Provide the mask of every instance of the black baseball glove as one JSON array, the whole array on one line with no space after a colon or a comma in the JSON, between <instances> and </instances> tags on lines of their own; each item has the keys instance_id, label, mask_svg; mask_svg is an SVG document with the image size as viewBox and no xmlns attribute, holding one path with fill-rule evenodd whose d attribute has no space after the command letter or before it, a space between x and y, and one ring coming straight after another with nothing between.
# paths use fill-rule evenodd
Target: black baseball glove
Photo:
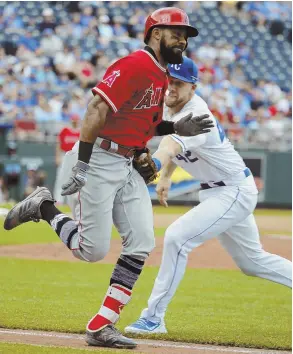
<instances>
[{"instance_id":1,"label":"black baseball glove","mask_svg":"<svg viewBox=\"0 0 293 354\"><path fill-rule=\"evenodd\" d=\"M146 148L141 150L137 150L133 160L133 165L134 167L139 173L143 178L146 184L148 184L155 180L158 176L158 171L156 166L153 160L150 151Z\"/></svg>"}]
</instances>

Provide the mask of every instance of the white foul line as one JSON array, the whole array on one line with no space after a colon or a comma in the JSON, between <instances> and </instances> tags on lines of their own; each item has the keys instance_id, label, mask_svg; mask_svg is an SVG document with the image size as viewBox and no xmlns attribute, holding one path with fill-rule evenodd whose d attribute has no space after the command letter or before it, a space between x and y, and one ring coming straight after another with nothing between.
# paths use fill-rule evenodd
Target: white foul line
<instances>
[{"instance_id":1,"label":"white foul line","mask_svg":"<svg viewBox=\"0 0 293 354\"><path fill-rule=\"evenodd\" d=\"M226 352L242 353L257 354L279 354L280 352L283 354L292 353L288 351L280 351L242 348L231 347L227 348L223 347L223 348L216 346L207 346L198 344L178 343L165 341L167 342L163 343L162 341L150 340L142 340L136 339L136 343L151 346L170 348L198 350L204 350ZM0 333L13 334L27 336L51 337L62 339L77 339L84 340L85 336L76 334L49 333L37 331L15 330L4 329L0 329Z\"/></svg>"}]
</instances>

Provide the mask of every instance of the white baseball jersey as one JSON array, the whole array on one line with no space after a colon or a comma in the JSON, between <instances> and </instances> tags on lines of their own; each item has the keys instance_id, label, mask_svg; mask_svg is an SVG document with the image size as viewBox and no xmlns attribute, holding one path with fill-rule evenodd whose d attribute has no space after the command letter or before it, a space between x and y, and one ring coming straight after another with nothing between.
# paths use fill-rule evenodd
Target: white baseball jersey
<instances>
[{"instance_id":1,"label":"white baseball jersey","mask_svg":"<svg viewBox=\"0 0 293 354\"><path fill-rule=\"evenodd\" d=\"M204 182L217 182L229 179L241 172L246 168L244 161L225 135L224 130L208 108L204 100L195 93L193 98L183 107L181 111L171 117L168 113L168 107L164 106L164 115L162 119L176 121L190 113L194 116L198 116L204 114L209 114L209 119L213 120L214 126L209 133L199 135L190 137L183 137L175 134L170 135L174 140L180 144L183 150L182 154L176 156L173 161L188 172L199 181Z\"/></svg>"},{"instance_id":2,"label":"white baseball jersey","mask_svg":"<svg viewBox=\"0 0 293 354\"><path fill-rule=\"evenodd\" d=\"M164 319L167 308L177 289L184 275L188 259L188 254L193 250L212 238L217 237L222 245L231 256L236 264L245 274L259 277L290 287L292 286L292 263L288 260L263 250L257 226L253 214L254 209L257 203L257 189L253 179L240 156L226 137L223 130L208 108L205 102L197 94L186 104L180 112L172 117L168 116L168 110L165 106L164 119L176 121L190 113L194 116L208 113L216 126L208 133L193 137L182 137L175 134L171 137L182 146L183 152L172 160L197 179L204 183L208 183L210 188L202 188L199 192L199 204L180 217L167 228L165 235L162 263L146 308L141 312L141 318L147 319L152 323L152 327L139 321L127 327L124 331L135 333L166 333ZM220 185L213 185L217 182L224 182L225 188Z\"/></svg>"}]
</instances>

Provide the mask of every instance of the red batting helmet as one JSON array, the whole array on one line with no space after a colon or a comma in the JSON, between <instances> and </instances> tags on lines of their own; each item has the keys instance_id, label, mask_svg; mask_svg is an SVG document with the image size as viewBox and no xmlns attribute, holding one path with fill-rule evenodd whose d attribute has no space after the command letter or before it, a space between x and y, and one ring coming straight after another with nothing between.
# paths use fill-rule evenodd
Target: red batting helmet
<instances>
[{"instance_id":1,"label":"red batting helmet","mask_svg":"<svg viewBox=\"0 0 293 354\"><path fill-rule=\"evenodd\" d=\"M147 43L149 39L151 31L154 27L165 26L182 26L186 27L187 31L187 37L196 37L198 34L198 30L194 27L189 24L189 19L187 14L182 10L178 8L172 7L168 7L166 8L162 8L155 11L150 15L148 17L145 24L144 38L144 42Z\"/></svg>"}]
</instances>

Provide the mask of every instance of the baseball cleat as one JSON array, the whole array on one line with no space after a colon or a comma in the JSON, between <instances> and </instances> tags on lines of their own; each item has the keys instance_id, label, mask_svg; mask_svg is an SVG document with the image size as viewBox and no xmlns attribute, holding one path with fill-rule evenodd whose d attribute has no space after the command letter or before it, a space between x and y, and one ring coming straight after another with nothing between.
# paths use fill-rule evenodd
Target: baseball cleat
<instances>
[{"instance_id":1,"label":"baseball cleat","mask_svg":"<svg viewBox=\"0 0 293 354\"><path fill-rule=\"evenodd\" d=\"M137 345L133 340L125 337L114 327L115 326L111 324L98 331L92 331L86 330L86 342L91 346L107 347L125 349L134 349Z\"/></svg>"},{"instance_id":2,"label":"baseball cleat","mask_svg":"<svg viewBox=\"0 0 293 354\"><path fill-rule=\"evenodd\" d=\"M14 206L8 213L5 219L4 224L4 228L7 230L11 230L19 225L31 221L38 222L42 217L40 210L40 206L44 201L48 201L54 203L55 201L52 196L50 191L45 187L37 187L37 189L33 192L25 199Z\"/></svg>"},{"instance_id":3,"label":"baseball cleat","mask_svg":"<svg viewBox=\"0 0 293 354\"><path fill-rule=\"evenodd\" d=\"M142 334L163 334L167 333L167 329L166 329L164 321L156 322L149 321L148 319L142 317L137 320L137 321L130 325L125 328L125 332L127 333Z\"/></svg>"}]
</instances>

